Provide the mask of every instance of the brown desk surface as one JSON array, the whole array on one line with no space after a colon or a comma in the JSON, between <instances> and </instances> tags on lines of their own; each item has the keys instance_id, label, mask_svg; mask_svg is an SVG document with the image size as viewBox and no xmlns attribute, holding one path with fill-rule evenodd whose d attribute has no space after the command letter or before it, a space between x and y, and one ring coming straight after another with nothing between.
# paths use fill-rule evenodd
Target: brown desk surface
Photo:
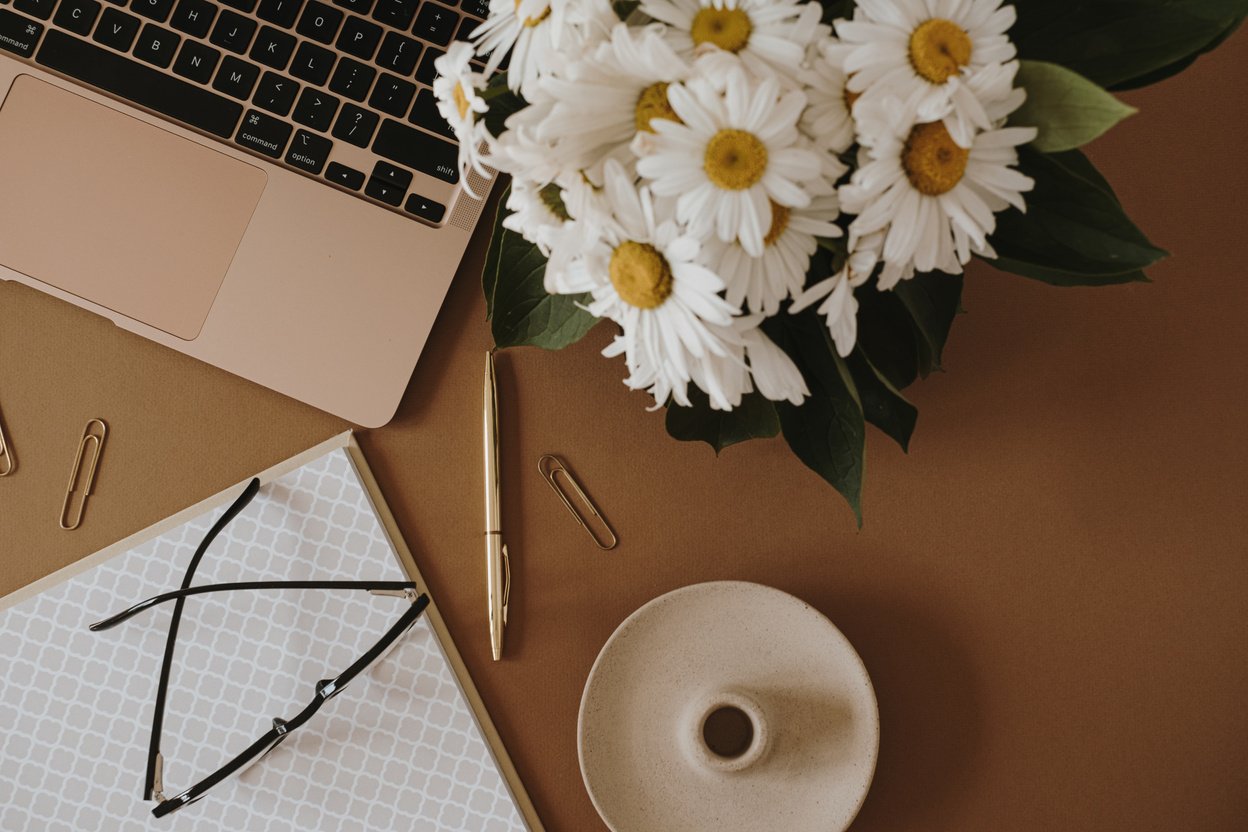
<instances>
[{"instance_id":1,"label":"brown desk surface","mask_svg":"<svg viewBox=\"0 0 1248 832\"><path fill-rule=\"evenodd\" d=\"M512 350L499 361L505 414L505 519L515 560L514 617L504 664L489 661L480 537L479 383L488 335L478 277L486 236L479 233L395 422L361 441L540 813L554 832L602 829L579 780L575 717L585 676L607 636L639 604L685 583L730 578L769 583L807 599L833 619L859 649L875 682L883 721L879 773L854 830L1243 829L1248 822L1248 544L1247 482L1248 284L1243 263L1248 36L1242 34L1179 78L1127 98L1143 110L1092 150L1139 224L1175 256L1153 271L1154 284L1062 291L980 267L972 270L943 373L911 390L922 415L909 457L876 433L869 441L865 528L859 533L841 500L775 442L751 443L716 456L705 446L670 441L643 396L621 386L622 365L598 357L605 330L563 354ZM340 431L343 422L131 336L92 316L15 285L0 283L0 406L20 463L17 476L0 482L0 594L4 594ZM610 555L593 549L535 471L545 450L564 454L618 526L623 543ZM86 419L106 418L113 431L84 527L69 534L54 525L75 443Z\"/></svg>"}]
</instances>

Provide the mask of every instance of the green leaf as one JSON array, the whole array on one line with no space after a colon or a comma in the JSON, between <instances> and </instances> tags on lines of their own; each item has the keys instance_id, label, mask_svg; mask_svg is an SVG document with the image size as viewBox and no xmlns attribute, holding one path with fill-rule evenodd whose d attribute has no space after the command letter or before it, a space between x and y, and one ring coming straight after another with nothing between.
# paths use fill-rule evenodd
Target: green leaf
<instances>
[{"instance_id":1,"label":"green leaf","mask_svg":"<svg viewBox=\"0 0 1248 832\"><path fill-rule=\"evenodd\" d=\"M1104 180L1078 150L1049 156L1025 147L1020 148L1020 170L1035 179L1035 189L1026 195L1027 214L1012 208L997 216L997 227L990 240L999 257L988 261L1000 269L1056 285L1104 285L1144 280L1143 270L1168 254L1151 243L1131 221Z\"/></svg>"},{"instance_id":2,"label":"green leaf","mask_svg":"<svg viewBox=\"0 0 1248 832\"><path fill-rule=\"evenodd\" d=\"M1060 64L1109 89L1132 86L1137 79L1155 77L1157 73L1201 52L1237 23L1246 10L1244 0L1088 0L1056 6L1049 0L1014 0L1019 19L1009 33L1022 58Z\"/></svg>"},{"instance_id":3,"label":"green leaf","mask_svg":"<svg viewBox=\"0 0 1248 832\"><path fill-rule=\"evenodd\" d=\"M855 349L846 361L859 396L866 421L894 439L904 451L908 451L908 445L917 421L918 411L872 364L861 349Z\"/></svg>"},{"instance_id":4,"label":"green leaf","mask_svg":"<svg viewBox=\"0 0 1248 832\"><path fill-rule=\"evenodd\" d=\"M484 115L484 120L487 128L493 136L497 137L507 130L505 124L508 117L528 106L527 102L507 86L507 74L504 70L493 75L481 95L488 105L488 109Z\"/></svg>"},{"instance_id":5,"label":"green leaf","mask_svg":"<svg viewBox=\"0 0 1248 832\"><path fill-rule=\"evenodd\" d=\"M897 389L904 389L919 378L920 351L919 338L912 317L896 293L878 291L874 283L869 283L854 292L859 305L857 345L869 358L878 371Z\"/></svg>"},{"instance_id":6,"label":"green leaf","mask_svg":"<svg viewBox=\"0 0 1248 832\"><path fill-rule=\"evenodd\" d=\"M757 392L747 394L739 406L728 412L713 410L705 393L695 387L689 389L691 406L669 405L665 420L667 432L675 439L683 441L704 441L718 453L731 445L752 439L774 437L779 433L780 425L774 404Z\"/></svg>"},{"instance_id":7,"label":"green leaf","mask_svg":"<svg viewBox=\"0 0 1248 832\"><path fill-rule=\"evenodd\" d=\"M919 350L919 374L925 377L933 371L941 369L943 352L954 318L962 308L960 304L963 285L963 275L952 275L941 272L918 273L910 280L901 281L892 291L900 300L910 315L917 335L916 344Z\"/></svg>"},{"instance_id":8,"label":"green leaf","mask_svg":"<svg viewBox=\"0 0 1248 832\"><path fill-rule=\"evenodd\" d=\"M802 373L811 392L804 404L796 406L788 402L776 402L783 436L797 457L841 493L852 508L860 528L862 523L861 497L865 468L865 422L862 408L848 367L835 351L823 321L811 308L797 315L780 314L763 322L768 335L792 357Z\"/></svg>"},{"instance_id":9,"label":"green leaf","mask_svg":"<svg viewBox=\"0 0 1248 832\"><path fill-rule=\"evenodd\" d=\"M640 0L615 0L612 4L614 12L621 21L627 21L630 16L635 12L640 5Z\"/></svg>"},{"instance_id":10,"label":"green leaf","mask_svg":"<svg viewBox=\"0 0 1248 832\"><path fill-rule=\"evenodd\" d=\"M482 278L487 304L487 312L496 346L503 348L515 346L535 346L552 350L561 349L581 339L599 320L577 304L590 300L584 295L553 295L546 292L544 282L546 259L537 247L519 235L503 227L502 222L507 213L504 207L508 191L502 197Z\"/></svg>"},{"instance_id":11,"label":"green leaf","mask_svg":"<svg viewBox=\"0 0 1248 832\"><path fill-rule=\"evenodd\" d=\"M1237 30L1244 20L1245 13L1241 13L1238 17L1234 18L1221 33L1198 51L1170 64L1124 82L1114 85L1114 90L1126 90L1140 88L1153 84L1177 74L1192 65L1200 56L1209 52L1221 45L1232 34Z\"/></svg>"},{"instance_id":12,"label":"green leaf","mask_svg":"<svg viewBox=\"0 0 1248 832\"><path fill-rule=\"evenodd\" d=\"M1048 62L1023 60L1015 82L1026 89L1026 103L1009 118L1012 125L1037 127L1039 132L1032 145L1042 152L1061 152L1079 147L1097 138L1119 122L1138 111L1119 101L1099 86L1066 68Z\"/></svg>"}]
</instances>

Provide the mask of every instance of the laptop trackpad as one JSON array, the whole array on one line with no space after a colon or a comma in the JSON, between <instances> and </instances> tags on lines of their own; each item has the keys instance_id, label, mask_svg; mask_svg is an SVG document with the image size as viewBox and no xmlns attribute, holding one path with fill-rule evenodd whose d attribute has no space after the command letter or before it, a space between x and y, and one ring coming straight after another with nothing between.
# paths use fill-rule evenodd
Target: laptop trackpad
<instances>
[{"instance_id":1,"label":"laptop trackpad","mask_svg":"<svg viewBox=\"0 0 1248 832\"><path fill-rule=\"evenodd\" d=\"M30 76L19 76L0 108L0 264L178 337L189 341L198 336L268 179L264 171Z\"/></svg>"}]
</instances>

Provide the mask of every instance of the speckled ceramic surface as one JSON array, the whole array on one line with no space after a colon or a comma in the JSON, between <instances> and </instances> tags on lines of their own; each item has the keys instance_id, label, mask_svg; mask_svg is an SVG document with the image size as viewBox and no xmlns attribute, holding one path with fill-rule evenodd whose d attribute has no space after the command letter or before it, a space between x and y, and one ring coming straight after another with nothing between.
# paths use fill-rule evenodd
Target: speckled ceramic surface
<instances>
[{"instance_id":1,"label":"speckled ceramic surface","mask_svg":"<svg viewBox=\"0 0 1248 832\"><path fill-rule=\"evenodd\" d=\"M878 707L866 669L850 643L826 617L802 601L776 589L745 582L713 582L684 587L653 600L632 614L607 641L590 673L581 702L578 731L580 765L590 797L613 832L672 832L782 829L791 832L834 832L847 829L865 798L875 769L879 737ZM701 716L718 701L749 703L767 746L745 766L713 765L699 744Z\"/></svg>"}]
</instances>

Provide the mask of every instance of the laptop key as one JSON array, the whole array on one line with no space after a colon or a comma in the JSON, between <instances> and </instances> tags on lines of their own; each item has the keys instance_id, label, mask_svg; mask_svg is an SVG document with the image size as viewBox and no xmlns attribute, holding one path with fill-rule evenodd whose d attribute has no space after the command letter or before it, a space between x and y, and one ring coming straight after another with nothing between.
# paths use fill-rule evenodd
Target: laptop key
<instances>
[{"instance_id":1,"label":"laptop key","mask_svg":"<svg viewBox=\"0 0 1248 832\"><path fill-rule=\"evenodd\" d=\"M365 175L361 172L336 162L330 162L324 175L326 179L349 189L358 190L364 185Z\"/></svg>"},{"instance_id":2,"label":"laptop key","mask_svg":"<svg viewBox=\"0 0 1248 832\"><path fill-rule=\"evenodd\" d=\"M333 129L333 136L360 147L367 147L375 131L379 119L378 115L350 104L344 104Z\"/></svg>"},{"instance_id":3,"label":"laptop key","mask_svg":"<svg viewBox=\"0 0 1248 832\"><path fill-rule=\"evenodd\" d=\"M268 26L263 26L260 31L250 52L250 57L260 63L275 69L284 69L289 62L296 45L296 39L290 35Z\"/></svg>"},{"instance_id":4,"label":"laptop key","mask_svg":"<svg viewBox=\"0 0 1248 832\"><path fill-rule=\"evenodd\" d=\"M483 19L488 17L489 9L489 0L462 0L460 6L465 13Z\"/></svg>"},{"instance_id":5,"label":"laptop key","mask_svg":"<svg viewBox=\"0 0 1248 832\"><path fill-rule=\"evenodd\" d=\"M417 96L415 104L408 119L412 123L443 135L454 139L454 132L450 125L438 110L436 98L431 90L427 88L422 88Z\"/></svg>"},{"instance_id":6,"label":"laptop key","mask_svg":"<svg viewBox=\"0 0 1248 832\"><path fill-rule=\"evenodd\" d=\"M63 0L53 19L55 24L60 27L84 36L89 34L100 12L101 4L95 0Z\"/></svg>"},{"instance_id":7,"label":"laptop key","mask_svg":"<svg viewBox=\"0 0 1248 832\"><path fill-rule=\"evenodd\" d=\"M144 61L162 68L167 68L172 62L178 46L181 40L181 36L150 23L144 26L134 49L135 56Z\"/></svg>"},{"instance_id":8,"label":"laptop key","mask_svg":"<svg viewBox=\"0 0 1248 832\"><path fill-rule=\"evenodd\" d=\"M254 110L249 110L246 115L234 141L241 146L254 150L273 158L281 158L293 128L286 122Z\"/></svg>"},{"instance_id":9,"label":"laptop key","mask_svg":"<svg viewBox=\"0 0 1248 832\"><path fill-rule=\"evenodd\" d=\"M432 86L437 75L437 71L434 62L445 53L438 49L430 48L427 49L416 73L416 80L421 83L427 86Z\"/></svg>"},{"instance_id":10,"label":"laptop key","mask_svg":"<svg viewBox=\"0 0 1248 832\"><path fill-rule=\"evenodd\" d=\"M231 137L242 113L242 105L176 77L150 68L127 57L109 51L56 30L51 30L46 35L36 57L36 62L50 69L99 88L174 119L223 138Z\"/></svg>"},{"instance_id":11,"label":"laptop key","mask_svg":"<svg viewBox=\"0 0 1248 832\"><path fill-rule=\"evenodd\" d=\"M225 5L246 13L251 13L256 8L257 0L219 0Z\"/></svg>"},{"instance_id":12,"label":"laptop key","mask_svg":"<svg viewBox=\"0 0 1248 832\"><path fill-rule=\"evenodd\" d=\"M437 202L414 193L407 198L404 208L407 212L433 223L439 222L445 214L445 206Z\"/></svg>"},{"instance_id":13,"label":"laptop key","mask_svg":"<svg viewBox=\"0 0 1248 832\"><path fill-rule=\"evenodd\" d=\"M298 130L285 158L286 163L301 170L315 174L320 174L325 165L333 145L332 140L310 133L305 130Z\"/></svg>"},{"instance_id":14,"label":"laptop key","mask_svg":"<svg viewBox=\"0 0 1248 832\"><path fill-rule=\"evenodd\" d=\"M376 162L371 175L372 179L380 180L405 191L410 186L414 175L409 171L403 169L386 162Z\"/></svg>"},{"instance_id":15,"label":"laptop key","mask_svg":"<svg viewBox=\"0 0 1248 832\"><path fill-rule=\"evenodd\" d=\"M305 88L302 92L292 118L297 122L322 132L328 131L339 105L339 99L312 88Z\"/></svg>"},{"instance_id":16,"label":"laptop key","mask_svg":"<svg viewBox=\"0 0 1248 832\"><path fill-rule=\"evenodd\" d=\"M341 7L349 10L361 15L367 15L371 9L374 0L333 0L334 4Z\"/></svg>"},{"instance_id":17,"label":"laptop key","mask_svg":"<svg viewBox=\"0 0 1248 832\"><path fill-rule=\"evenodd\" d=\"M356 17L348 17L337 40L337 47L351 55L367 60L371 58L382 35L381 27Z\"/></svg>"},{"instance_id":18,"label":"laptop key","mask_svg":"<svg viewBox=\"0 0 1248 832\"><path fill-rule=\"evenodd\" d=\"M300 19L297 29L299 34L324 44L332 43L334 37L345 16L342 12L324 4L313 0L305 9Z\"/></svg>"},{"instance_id":19,"label":"laptop key","mask_svg":"<svg viewBox=\"0 0 1248 832\"><path fill-rule=\"evenodd\" d=\"M22 12L42 20L50 19L56 0L15 0L14 4L14 8Z\"/></svg>"},{"instance_id":20,"label":"laptop key","mask_svg":"<svg viewBox=\"0 0 1248 832\"><path fill-rule=\"evenodd\" d=\"M395 207L401 206L406 192L405 188L400 189L382 180L370 178L367 183L365 190L366 195Z\"/></svg>"},{"instance_id":21,"label":"laptop key","mask_svg":"<svg viewBox=\"0 0 1248 832\"><path fill-rule=\"evenodd\" d=\"M422 49L422 45L416 41L393 32L388 32L382 44L375 63L380 66L401 76L411 76L414 71Z\"/></svg>"},{"instance_id":22,"label":"laptop key","mask_svg":"<svg viewBox=\"0 0 1248 832\"><path fill-rule=\"evenodd\" d=\"M459 20L459 15L452 11L436 3L426 2L421 8L417 17L413 33L417 36L442 46L449 45Z\"/></svg>"},{"instance_id":23,"label":"laptop key","mask_svg":"<svg viewBox=\"0 0 1248 832\"><path fill-rule=\"evenodd\" d=\"M168 18L173 6L173 0L133 0L130 7L133 12L142 16L158 22L165 22Z\"/></svg>"},{"instance_id":24,"label":"laptop key","mask_svg":"<svg viewBox=\"0 0 1248 832\"><path fill-rule=\"evenodd\" d=\"M221 53L203 44L188 40L184 43L172 70L177 74L201 84L208 84L211 80L213 71L219 62Z\"/></svg>"},{"instance_id":25,"label":"laptop key","mask_svg":"<svg viewBox=\"0 0 1248 832\"><path fill-rule=\"evenodd\" d=\"M214 89L239 99L247 100L250 96L260 72L259 68L234 57L227 56L224 60L213 84Z\"/></svg>"},{"instance_id":26,"label":"laptop key","mask_svg":"<svg viewBox=\"0 0 1248 832\"><path fill-rule=\"evenodd\" d=\"M288 115L294 103L300 86L290 79L272 72L265 72L257 88L253 101L257 106L281 116Z\"/></svg>"},{"instance_id":27,"label":"laptop key","mask_svg":"<svg viewBox=\"0 0 1248 832\"><path fill-rule=\"evenodd\" d=\"M372 147L377 155L410 169L422 172L453 184L459 182L458 165L458 150L456 146L442 139L390 119L384 119Z\"/></svg>"},{"instance_id":28,"label":"laptop key","mask_svg":"<svg viewBox=\"0 0 1248 832\"><path fill-rule=\"evenodd\" d=\"M377 4L373 11L372 18L380 22L401 29L406 29L411 26L415 15L419 0L378 0Z\"/></svg>"},{"instance_id":29,"label":"laptop key","mask_svg":"<svg viewBox=\"0 0 1248 832\"><path fill-rule=\"evenodd\" d=\"M171 21L173 28L196 38L205 38L208 34L217 11L216 7L206 0L179 0L178 4L174 11Z\"/></svg>"},{"instance_id":30,"label":"laptop key","mask_svg":"<svg viewBox=\"0 0 1248 832\"><path fill-rule=\"evenodd\" d=\"M372 84L376 71L370 67L359 63L348 58L343 58L338 64L329 85L331 91L360 102L364 101Z\"/></svg>"},{"instance_id":31,"label":"laptop key","mask_svg":"<svg viewBox=\"0 0 1248 832\"><path fill-rule=\"evenodd\" d=\"M257 16L263 20L273 23L284 28L292 28L304 0L261 0L257 13Z\"/></svg>"},{"instance_id":32,"label":"laptop key","mask_svg":"<svg viewBox=\"0 0 1248 832\"><path fill-rule=\"evenodd\" d=\"M257 29L255 21L229 11L222 11L212 31L210 42L217 46L239 54L245 53Z\"/></svg>"},{"instance_id":33,"label":"laptop key","mask_svg":"<svg viewBox=\"0 0 1248 832\"><path fill-rule=\"evenodd\" d=\"M5 9L0 9L0 49L25 57L33 55L37 43L44 30L44 26Z\"/></svg>"},{"instance_id":34,"label":"laptop key","mask_svg":"<svg viewBox=\"0 0 1248 832\"><path fill-rule=\"evenodd\" d=\"M404 116L416 92L416 86L411 83L384 73L377 82L369 99L369 106L390 115L400 118Z\"/></svg>"},{"instance_id":35,"label":"laptop key","mask_svg":"<svg viewBox=\"0 0 1248 832\"><path fill-rule=\"evenodd\" d=\"M291 74L300 79L316 85L324 85L328 79L336 59L336 55L331 51L307 42L302 42L299 47L290 68Z\"/></svg>"},{"instance_id":36,"label":"laptop key","mask_svg":"<svg viewBox=\"0 0 1248 832\"><path fill-rule=\"evenodd\" d=\"M115 9L105 9L93 38L96 42L124 52L129 51L135 40L141 25L140 19Z\"/></svg>"}]
</instances>

